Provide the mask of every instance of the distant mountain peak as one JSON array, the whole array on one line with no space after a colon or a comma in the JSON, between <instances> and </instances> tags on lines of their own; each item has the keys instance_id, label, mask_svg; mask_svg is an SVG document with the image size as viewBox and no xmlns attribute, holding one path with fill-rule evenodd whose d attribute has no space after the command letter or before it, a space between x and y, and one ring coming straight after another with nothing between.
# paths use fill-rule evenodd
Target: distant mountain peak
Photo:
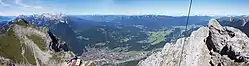
<instances>
[{"instance_id":1,"label":"distant mountain peak","mask_svg":"<svg viewBox=\"0 0 249 66\"><path fill-rule=\"evenodd\" d=\"M21 18L22 19L23 18L25 18L28 19L26 18L35 19L47 21L52 21L56 23L62 22L60 23L66 23L67 24L68 23L67 19L67 15L59 13L42 13L44 14L40 14L26 15L21 15L17 16L16 20L17 18L17 20Z\"/></svg>"},{"instance_id":2,"label":"distant mountain peak","mask_svg":"<svg viewBox=\"0 0 249 66\"><path fill-rule=\"evenodd\" d=\"M58 19L66 17L66 15L64 14L58 13L60 14L56 13L44 13L40 15L43 16L47 18L56 19Z\"/></svg>"}]
</instances>

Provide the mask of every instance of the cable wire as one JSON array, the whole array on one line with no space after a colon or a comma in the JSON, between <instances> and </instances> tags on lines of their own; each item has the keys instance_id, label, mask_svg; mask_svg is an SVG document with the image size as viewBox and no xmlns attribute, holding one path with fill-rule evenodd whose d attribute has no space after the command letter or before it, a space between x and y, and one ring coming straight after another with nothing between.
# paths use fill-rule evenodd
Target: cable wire
<instances>
[{"instance_id":1,"label":"cable wire","mask_svg":"<svg viewBox=\"0 0 249 66\"><path fill-rule=\"evenodd\" d=\"M186 23L185 28L185 35L187 35L187 31L186 33L187 30L187 27L189 22L189 18L191 10L192 4L192 0L190 0L188 12ZM181 51L179 63L179 66L181 65L181 62L183 57L182 57L184 46L185 46L186 38L184 38L184 41L181 49L183 49Z\"/></svg>"}]
</instances>

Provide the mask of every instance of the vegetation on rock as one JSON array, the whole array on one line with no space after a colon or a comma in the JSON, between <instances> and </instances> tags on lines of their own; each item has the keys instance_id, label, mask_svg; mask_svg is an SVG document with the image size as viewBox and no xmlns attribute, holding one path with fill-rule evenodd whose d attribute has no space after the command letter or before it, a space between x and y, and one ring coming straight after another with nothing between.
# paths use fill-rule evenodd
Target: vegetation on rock
<instances>
[{"instance_id":1,"label":"vegetation on rock","mask_svg":"<svg viewBox=\"0 0 249 66\"><path fill-rule=\"evenodd\" d=\"M45 51L47 48L47 47L44 40L40 37L36 35L29 35L31 36L26 36L33 41L41 50Z\"/></svg>"}]
</instances>

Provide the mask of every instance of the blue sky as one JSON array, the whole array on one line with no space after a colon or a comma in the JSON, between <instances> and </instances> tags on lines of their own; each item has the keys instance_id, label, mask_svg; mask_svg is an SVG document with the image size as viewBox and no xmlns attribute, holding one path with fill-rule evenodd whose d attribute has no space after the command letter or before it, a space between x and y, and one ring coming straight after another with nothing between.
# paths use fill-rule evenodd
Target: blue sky
<instances>
[{"instance_id":1,"label":"blue sky","mask_svg":"<svg viewBox=\"0 0 249 66\"><path fill-rule=\"evenodd\" d=\"M31 14L52 13L60 13L72 15L90 15L94 14L109 15L141 15L150 14L165 15L176 16L187 15L189 3L189 0L0 0L0 15L11 16L13 16L23 14L27 15ZM191 15L216 15L220 16L233 15L249 15L249 0L193 0Z\"/></svg>"}]
</instances>

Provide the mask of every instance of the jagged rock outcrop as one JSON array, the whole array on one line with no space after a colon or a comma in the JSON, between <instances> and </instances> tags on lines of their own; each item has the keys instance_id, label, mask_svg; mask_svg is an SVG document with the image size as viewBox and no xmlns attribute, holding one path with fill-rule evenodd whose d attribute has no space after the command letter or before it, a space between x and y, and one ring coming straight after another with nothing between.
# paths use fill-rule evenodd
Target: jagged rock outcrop
<instances>
[{"instance_id":1,"label":"jagged rock outcrop","mask_svg":"<svg viewBox=\"0 0 249 66\"><path fill-rule=\"evenodd\" d=\"M49 48L54 51L57 52L64 51L68 51L69 50L67 44L65 42L61 41L52 33L48 31L48 34L52 41L49 43Z\"/></svg>"},{"instance_id":2,"label":"jagged rock outcrop","mask_svg":"<svg viewBox=\"0 0 249 66\"><path fill-rule=\"evenodd\" d=\"M42 66L67 66L66 62L64 60L69 57L74 54L72 52L68 52L66 47L63 46L67 45L62 41L60 40L55 36L53 34L53 37L46 32L48 31L46 28L42 27L37 27L28 23L28 22L22 19L21 19L16 22L12 24L11 24L5 35L0 37L0 51L1 49L0 56L0 63L4 63L2 64L7 65L13 64L19 66L29 66L33 65ZM12 53L8 51L13 51L13 53Z\"/></svg>"},{"instance_id":3,"label":"jagged rock outcrop","mask_svg":"<svg viewBox=\"0 0 249 66\"><path fill-rule=\"evenodd\" d=\"M216 19L212 19L211 21L210 19L208 26L199 28L197 31L192 32L192 33L189 37L178 39L176 43L175 44L169 43L167 43L161 51L146 58L146 59L139 62L138 66L244 66L248 65L249 61L249 40L246 34L235 28L231 27L221 27Z\"/></svg>"},{"instance_id":4,"label":"jagged rock outcrop","mask_svg":"<svg viewBox=\"0 0 249 66\"><path fill-rule=\"evenodd\" d=\"M234 27L239 29L246 34L247 34L248 38L249 36L249 30L248 32L249 26L249 16L236 16L238 17L234 16L236 17L223 17L218 19L218 21L219 21L221 25L225 26L229 26Z\"/></svg>"}]
</instances>

